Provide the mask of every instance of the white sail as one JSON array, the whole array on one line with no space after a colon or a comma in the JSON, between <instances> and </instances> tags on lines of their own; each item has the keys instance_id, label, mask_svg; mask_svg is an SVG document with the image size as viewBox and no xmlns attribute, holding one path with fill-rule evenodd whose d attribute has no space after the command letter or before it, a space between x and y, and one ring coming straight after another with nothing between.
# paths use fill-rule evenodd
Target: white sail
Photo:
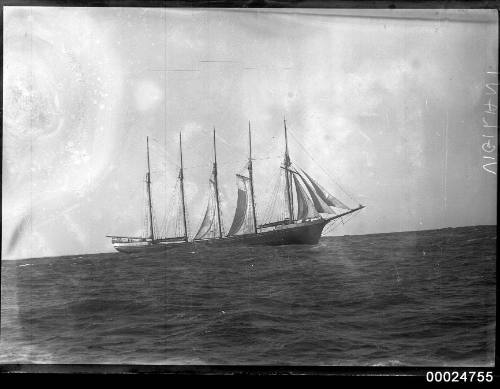
<instances>
[{"instance_id":1,"label":"white sail","mask_svg":"<svg viewBox=\"0 0 500 389\"><path fill-rule=\"evenodd\" d=\"M352 209L346 205L329 193L319 184L308 175L305 171L301 169L304 174L309 180L313 186L317 194L328 206L332 206L338 208L349 210Z\"/></svg>"},{"instance_id":2,"label":"white sail","mask_svg":"<svg viewBox=\"0 0 500 389\"><path fill-rule=\"evenodd\" d=\"M217 224L216 219L217 205L215 197L215 191L214 170L211 177L209 181L210 193L207 206L204 217L196 235L195 235L194 239L202 239L208 237L214 237L216 224Z\"/></svg>"},{"instance_id":3,"label":"white sail","mask_svg":"<svg viewBox=\"0 0 500 389\"><path fill-rule=\"evenodd\" d=\"M207 236L213 230L214 218L215 220L216 205L213 196L210 196L208 202L204 217L196 235L195 235L194 239L201 239Z\"/></svg>"},{"instance_id":4,"label":"white sail","mask_svg":"<svg viewBox=\"0 0 500 389\"><path fill-rule=\"evenodd\" d=\"M303 176L298 173L297 173L300 177L302 181L305 185L308 192L313 202L315 208L318 213L322 213L335 214L335 213L321 197L320 197Z\"/></svg>"},{"instance_id":5,"label":"white sail","mask_svg":"<svg viewBox=\"0 0 500 389\"><path fill-rule=\"evenodd\" d=\"M238 184L238 194L237 205L234 216L232 224L229 231L228 236L234 235L240 232L245 233L251 232L254 228L253 224L253 220L251 217L251 196L249 196L250 190L250 182L249 178L241 175L237 174Z\"/></svg>"},{"instance_id":6,"label":"white sail","mask_svg":"<svg viewBox=\"0 0 500 389\"><path fill-rule=\"evenodd\" d=\"M293 174L293 179L296 190L297 196L297 220L312 218L318 217L319 215L313 204L309 198L306 194L300 182L297 178L297 174Z\"/></svg>"}]
</instances>

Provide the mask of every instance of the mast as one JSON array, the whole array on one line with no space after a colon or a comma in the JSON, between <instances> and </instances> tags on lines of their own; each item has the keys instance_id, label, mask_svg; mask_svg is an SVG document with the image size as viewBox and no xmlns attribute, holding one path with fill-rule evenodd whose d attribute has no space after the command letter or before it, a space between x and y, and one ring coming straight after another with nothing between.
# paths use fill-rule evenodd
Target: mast
<instances>
[{"instance_id":1,"label":"mast","mask_svg":"<svg viewBox=\"0 0 500 389\"><path fill-rule=\"evenodd\" d=\"M180 171L179 175L181 192L182 206L183 215L184 235L184 239L187 243L188 239L187 227L186 216L185 198L184 187L184 183L183 166L182 145L182 136L180 132L179 134L180 158Z\"/></svg>"},{"instance_id":2,"label":"mast","mask_svg":"<svg viewBox=\"0 0 500 389\"><path fill-rule=\"evenodd\" d=\"M153 224L152 211L151 190L150 168L149 147L149 141L147 136L147 161L148 171L146 175L147 191L148 199L148 203L150 227L150 238L153 242L154 240L154 233Z\"/></svg>"},{"instance_id":3,"label":"mast","mask_svg":"<svg viewBox=\"0 0 500 389\"><path fill-rule=\"evenodd\" d=\"M254 225L254 233L257 233L257 226L256 217L255 204L254 193L253 176L252 155L252 148L251 135L250 120L248 129L249 135L249 162L248 167L250 182L251 201L252 203L252 210Z\"/></svg>"},{"instance_id":4,"label":"mast","mask_svg":"<svg viewBox=\"0 0 500 389\"><path fill-rule=\"evenodd\" d=\"M214 174L215 188L216 194L217 214L218 220L219 238L222 238L222 232L221 221L219 196L218 183L217 163L216 152L215 130L215 128L214 128L213 133L213 137L214 159Z\"/></svg>"},{"instance_id":5,"label":"mast","mask_svg":"<svg viewBox=\"0 0 500 389\"><path fill-rule=\"evenodd\" d=\"M286 121L284 118L285 144L285 156L284 163L286 183L286 188L288 203L289 221L292 222L293 220L293 201L291 189L290 184L289 172L289 167L291 164L288 152L288 145L287 134Z\"/></svg>"}]
</instances>

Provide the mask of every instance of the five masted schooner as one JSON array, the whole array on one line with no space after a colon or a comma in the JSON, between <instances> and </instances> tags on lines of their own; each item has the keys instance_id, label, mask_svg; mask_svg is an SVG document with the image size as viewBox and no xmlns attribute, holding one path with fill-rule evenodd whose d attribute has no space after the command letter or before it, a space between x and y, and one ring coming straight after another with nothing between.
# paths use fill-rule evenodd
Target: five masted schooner
<instances>
[{"instance_id":1,"label":"five masted schooner","mask_svg":"<svg viewBox=\"0 0 500 389\"><path fill-rule=\"evenodd\" d=\"M151 184L149 158L149 145L147 151L148 169L146 179L148 202L149 236L145 238L116 236L111 236L114 247L119 251L131 253L138 252L161 251L177 247L185 247L189 245L216 247L230 245L268 245L317 244L326 225L365 208L361 205L351 208L328 192L304 170L296 167L291 161L288 148L288 136L286 124L284 119L285 152L280 171L280 180L284 182L284 188L275 191L275 195L282 193L285 211L276 216L259 225L257 219L253 172L252 143L250 123L248 128L249 146L248 162L246 168L248 175L237 174L238 194L236 209L229 231L225 235L220 204L215 129L213 131L214 160L209 181L209 200L201 224L192 240L188 239L184 193L184 178L182 154L182 137L179 138L180 152L180 167L179 176L184 236L164 237L155 236L151 198ZM271 214L278 209L275 198L271 205Z\"/></svg>"}]
</instances>

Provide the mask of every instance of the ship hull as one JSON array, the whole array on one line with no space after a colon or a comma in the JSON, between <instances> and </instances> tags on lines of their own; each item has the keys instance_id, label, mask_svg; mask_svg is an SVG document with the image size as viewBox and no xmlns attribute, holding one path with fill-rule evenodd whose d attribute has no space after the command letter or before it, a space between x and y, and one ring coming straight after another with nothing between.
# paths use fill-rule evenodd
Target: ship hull
<instances>
[{"instance_id":1,"label":"ship hull","mask_svg":"<svg viewBox=\"0 0 500 389\"><path fill-rule=\"evenodd\" d=\"M198 240L194 241L194 245L221 246L241 245L248 246L256 246L260 245L271 246L301 244L313 245L318 243L322 233L323 229L328 222L327 220L321 219L316 221L286 225L281 228L268 231L260 232L256 234L251 234L237 235L220 239Z\"/></svg>"},{"instance_id":2,"label":"ship hull","mask_svg":"<svg viewBox=\"0 0 500 389\"><path fill-rule=\"evenodd\" d=\"M312 245L317 244L321 236L323 229L328 222L327 220L322 219L303 223L285 225L278 229L251 234L239 235L218 239L195 240L194 242L180 242L164 244L160 243L134 244L133 243L127 244L113 245L117 251L131 254L138 253L157 253L166 252L174 249L181 250L194 250L198 247L219 247L239 245L244 246L271 246L301 244Z\"/></svg>"},{"instance_id":3,"label":"ship hull","mask_svg":"<svg viewBox=\"0 0 500 389\"><path fill-rule=\"evenodd\" d=\"M114 244L114 247L117 251L129 254L152 253L160 253L169 251L175 249L190 249L194 248L193 243L189 242L184 242L164 244L160 243L152 243L148 242L148 244L136 244L132 243L120 244Z\"/></svg>"}]
</instances>

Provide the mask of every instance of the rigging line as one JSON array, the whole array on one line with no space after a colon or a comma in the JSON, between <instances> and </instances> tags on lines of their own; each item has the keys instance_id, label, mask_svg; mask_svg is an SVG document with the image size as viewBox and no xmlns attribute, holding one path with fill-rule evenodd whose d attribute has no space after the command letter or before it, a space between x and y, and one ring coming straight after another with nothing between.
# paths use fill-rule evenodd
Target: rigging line
<instances>
[{"instance_id":1,"label":"rigging line","mask_svg":"<svg viewBox=\"0 0 500 389\"><path fill-rule=\"evenodd\" d=\"M275 190L276 182L271 192L271 195L268 199L268 201L264 209L258 211L260 219L265 223L269 222L270 215L269 217L271 207L275 206L274 205L275 199Z\"/></svg>"},{"instance_id":2,"label":"rigging line","mask_svg":"<svg viewBox=\"0 0 500 389\"><path fill-rule=\"evenodd\" d=\"M190 240L192 239L192 233L190 225L190 218L189 209L186 209L186 213L185 211L186 217L186 235L189 241Z\"/></svg>"},{"instance_id":3,"label":"rigging line","mask_svg":"<svg viewBox=\"0 0 500 389\"><path fill-rule=\"evenodd\" d=\"M356 202L358 202L358 200L348 191L341 186L338 181L333 178L312 156L307 150L300 142L296 136L291 132L292 136L296 141L299 145L306 153L317 166L325 173L340 190L352 200Z\"/></svg>"},{"instance_id":4,"label":"rigging line","mask_svg":"<svg viewBox=\"0 0 500 389\"><path fill-rule=\"evenodd\" d=\"M256 158L252 158L253 161L265 160L276 159L280 159L280 160L284 157L281 155L277 156L267 157Z\"/></svg>"},{"instance_id":5,"label":"rigging line","mask_svg":"<svg viewBox=\"0 0 500 389\"><path fill-rule=\"evenodd\" d=\"M163 145L160 141L153 137L149 137L160 147L153 151L155 151L155 153L160 154L160 158L163 158L164 163L168 161L172 164L176 165L176 161L170 159L169 154L166 149L166 144L167 140L165 138L165 141Z\"/></svg>"},{"instance_id":6,"label":"rigging line","mask_svg":"<svg viewBox=\"0 0 500 389\"><path fill-rule=\"evenodd\" d=\"M357 202L357 199L352 195L345 189L320 165L312 156L302 144L294 134L292 130L288 128L288 130L297 143L305 152L318 167L332 180L334 184L338 186L341 191L345 194L351 199Z\"/></svg>"},{"instance_id":7,"label":"rigging line","mask_svg":"<svg viewBox=\"0 0 500 389\"><path fill-rule=\"evenodd\" d=\"M167 200L165 206L164 214L162 216L163 221L162 222L162 229L164 225L165 227L165 231L168 227L169 216L169 212L168 203L169 205L172 201L172 197L171 195L169 196L165 196Z\"/></svg>"},{"instance_id":8,"label":"rigging line","mask_svg":"<svg viewBox=\"0 0 500 389\"><path fill-rule=\"evenodd\" d=\"M274 185L272 190L271 193L270 199L269 199L266 207L265 208L263 216L259 214L265 222L265 223L270 222L271 219L273 215L272 214L272 210L276 209L275 204L276 206L277 197L280 191L282 184L282 176L280 171L277 176L273 179Z\"/></svg>"},{"instance_id":9,"label":"rigging line","mask_svg":"<svg viewBox=\"0 0 500 389\"><path fill-rule=\"evenodd\" d=\"M180 194L180 181L178 180L179 185L177 185L176 189L176 198L175 196L176 202L175 206L176 214L176 236L184 235L180 233L182 229L183 231L183 225L182 206L182 202Z\"/></svg>"},{"instance_id":10,"label":"rigging line","mask_svg":"<svg viewBox=\"0 0 500 389\"><path fill-rule=\"evenodd\" d=\"M322 236L324 236L329 233L335 230L340 224L340 219L335 219L335 220L328 224L326 230L323 231Z\"/></svg>"},{"instance_id":11,"label":"rigging line","mask_svg":"<svg viewBox=\"0 0 500 389\"><path fill-rule=\"evenodd\" d=\"M141 233L141 237L145 238L147 234L148 217L147 216L147 208L146 191L146 187L143 181L142 188L142 196L143 212L142 216L143 222L143 226Z\"/></svg>"},{"instance_id":12,"label":"rigging line","mask_svg":"<svg viewBox=\"0 0 500 389\"><path fill-rule=\"evenodd\" d=\"M212 163L208 163L206 164L191 166L184 166L184 170L198 169L199 168L210 167L214 164Z\"/></svg>"},{"instance_id":13,"label":"rigging line","mask_svg":"<svg viewBox=\"0 0 500 389\"><path fill-rule=\"evenodd\" d=\"M178 212L174 212L177 214L172 215L172 212L169 212L168 203L165 210L165 235L167 235L168 231L168 229L172 223L172 219L175 222L174 216L175 217L177 217ZM170 196L169 197L169 204L173 204L177 205L179 201L177 194L179 185L179 180L176 180L176 184L171 192ZM177 206L173 208L171 208L172 210L176 210ZM174 222L174 230L175 228L175 224Z\"/></svg>"},{"instance_id":14,"label":"rigging line","mask_svg":"<svg viewBox=\"0 0 500 389\"><path fill-rule=\"evenodd\" d=\"M278 205L277 207L278 211L277 220L284 220L291 215L289 215L288 198L285 192L286 184L286 179L285 175L286 173L283 169L280 173L280 185L277 189L276 197ZM270 220L273 221L275 220Z\"/></svg>"},{"instance_id":15,"label":"rigging line","mask_svg":"<svg viewBox=\"0 0 500 389\"><path fill-rule=\"evenodd\" d=\"M205 163L207 164L203 164L191 166L186 166L185 165L184 170L188 170L206 167L210 167L214 164L212 163ZM233 166L236 164L240 165L240 162L236 162L232 161L234 162L226 162L222 163L218 162L217 165L218 167L223 166ZM265 160L276 159L280 159L283 157L281 156L277 156L273 157L252 158L253 161ZM177 166L176 164L176 168L179 168L178 164Z\"/></svg>"},{"instance_id":16,"label":"rigging line","mask_svg":"<svg viewBox=\"0 0 500 389\"><path fill-rule=\"evenodd\" d=\"M228 162L218 164L220 163L218 161L217 166L225 166L229 165L234 166L236 164L233 160L233 162ZM239 162L241 163L237 163L238 165L243 162Z\"/></svg>"},{"instance_id":17,"label":"rigging line","mask_svg":"<svg viewBox=\"0 0 500 389\"><path fill-rule=\"evenodd\" d=\"M199 168L207 167L211 167L213 166L213 162L210 163L192 166L184 167L184 170L189 170ZM236 164L233 160L233 162L229 162L221 163L217 162L217 167L224 166L229 166L229 165L233 166L237 164L240 165L241 161L240 163L236 162Z\"/></svg>"},{"instance_id":18,"label":"rigging line","mask_svg":"<svg viewBox=\"0 0 500 389\"><path fill-rule=\"evenodd\" d=\"M329 225L327 229L324 233L325 234L332 231L337 227L341 224L340 223L344 224L344 225L348 223L352 218L356 216L356 212L355 211L354 213L347 215L338 219L336 219Z\"/></svg>"},{"instance_id":19,"label":"rigging line","mask_svg":"<svg viewBox=\"0 0 500 389\"><path fill-rule=\"evenodd\" d=\"M252 160L258 160L266 157L258 157L261 155L269 156L273 151L277 150L277 146L276 141L272 142L275 137L272 137L271 139L267 141L265 145L267 146L264 151L264 147L258 147L254 150L252 152L253 155ZM280 154L278 158L282 158L282 154Z\"/></svg>"},{"instance_id":20,"label":"rigging line","mask_svg":"<svg viewBox=\"0 0 500 389\"><path fill-rule=\"evenodd\" d=\"M152 169L151 172L151 174L161 174L161 175L165 174L165 171L161 169Z\"/></svg>"}]
</instances>

